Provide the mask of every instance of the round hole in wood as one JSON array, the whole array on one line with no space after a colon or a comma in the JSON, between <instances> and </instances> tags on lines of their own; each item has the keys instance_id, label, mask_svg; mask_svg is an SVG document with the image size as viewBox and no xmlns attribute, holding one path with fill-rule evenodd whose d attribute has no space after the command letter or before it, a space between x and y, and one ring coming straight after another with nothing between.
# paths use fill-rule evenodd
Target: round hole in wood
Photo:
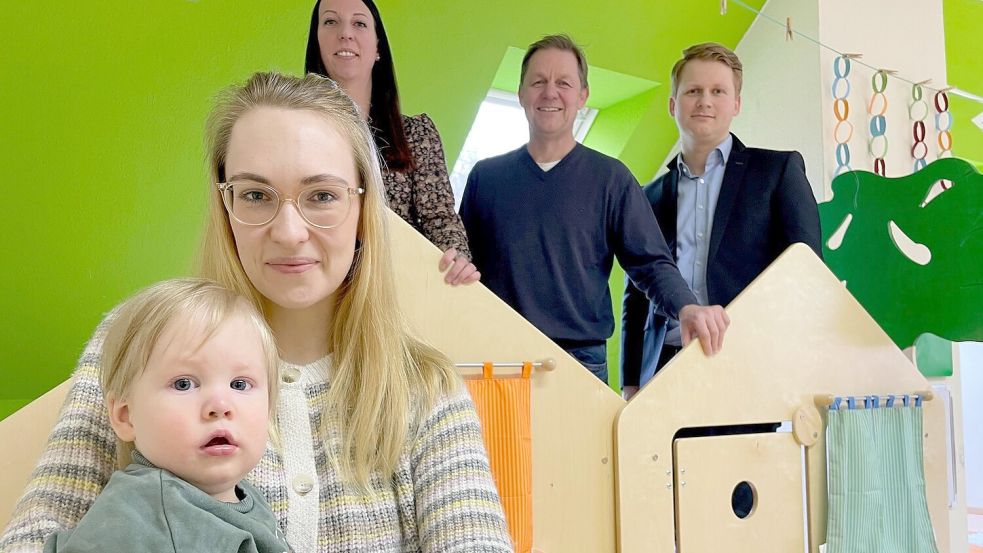
<instances>
[{"instance_id":1,"label":"round hole in wood","mask_svg":"<svg viewBox=\"0 0 983 553\"><path fill-rule=\"evenodd\" d=\"M741 519L747 518L753 512L757 502L757 493L753 485L746 481L742 481L736 485L732 492L731 501L732 510L737 517Z\"/></svg>"}]
</instances>

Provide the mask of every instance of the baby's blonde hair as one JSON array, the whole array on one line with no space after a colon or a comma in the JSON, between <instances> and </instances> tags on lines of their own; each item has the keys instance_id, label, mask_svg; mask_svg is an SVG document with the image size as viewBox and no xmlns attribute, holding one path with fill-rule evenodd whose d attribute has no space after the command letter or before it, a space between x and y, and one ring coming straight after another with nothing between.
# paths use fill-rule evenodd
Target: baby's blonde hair
<instances>
[{"instance_id":1,"label":"baby's blonde hair","mask_svg":"<svg viewBox=\"0 0 983 553\"><path fill-rule=\"evenodd\" d=\"M199 278L180 278L160 282L143 289L125 301L117 308L111 321L103 344L100 377L103 393L108 403L110 398L122 399L128 396L133 384L143 375L153 350L165 329L181 314L202 325L200 345L209 340L221 324L234 315L245 315L258 331L267 369L269 403L271 426L274 420L278 392L277 377L279 362L275 340L265 320L249 299L213 281ZM129 464L133 444L117 440L117 458L120 469Z\"/></svg>"}]
</instances>

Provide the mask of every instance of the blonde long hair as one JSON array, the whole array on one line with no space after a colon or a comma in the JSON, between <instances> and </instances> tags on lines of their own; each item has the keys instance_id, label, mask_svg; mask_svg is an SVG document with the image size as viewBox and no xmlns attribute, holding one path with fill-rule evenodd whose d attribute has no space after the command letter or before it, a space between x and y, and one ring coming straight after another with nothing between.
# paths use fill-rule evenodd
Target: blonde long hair
<instances>
[{"instance_id":1,"label":"blonde long hair","mask_svg":"<svg viewBox=\"0 0 983 553\"><path fill-rule=\"evenodd\" d=\"M224 181L226 157L233 125L246 113L261 106L305 110L322 115L350 144L361 184L365 191L358 226L358 239L353 266L339 290L327 341L332 357L332 379L321 424L339 426L342 448L339 464L343 475L363 490L369 490L372 471L378 471L387 481L394 473L409 436L439 396L461 385L455 370L444 354L414 338L398 306L388 230L385 197L376 149L369 128L360 116L356 105L332 80L312 74L301 78L272 73L256 73L243 85L232 87L221 96L208 121L206 136L211 175L208 217L201 250L200 273L252 298L257 306L263 306L262 297L246 276L237 252L228 216L215 183ZM330 436L329 428L324 428L323 436Z\"/></svg>"}]
</instances>

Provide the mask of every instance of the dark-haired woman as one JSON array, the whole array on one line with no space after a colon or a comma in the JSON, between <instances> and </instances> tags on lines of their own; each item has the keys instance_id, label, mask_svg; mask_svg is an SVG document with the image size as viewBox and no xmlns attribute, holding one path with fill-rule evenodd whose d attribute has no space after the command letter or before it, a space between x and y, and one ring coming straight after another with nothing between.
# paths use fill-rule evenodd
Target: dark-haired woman
<instances>
[{"instance_id":1,"label":"dark-haired woman","mask_svg":"<svg viewBox=\"0 0 983 553\"><path fill-rule=\"evenodd\" d=\"M305 72L319 74L334 79L356 103L373 130L375 141L383 160L383 175L389 207L444 252L439 268L443 271L450 267L444 279L448 284L466 284L479 280L480 274L472 263L463 224L456 212L441 140L433 121L425 114L406 116L401 114L391 50L378 8L372 0L321 0L315 3L312 15L305 62Z\"/></svg>"}]
</instances>

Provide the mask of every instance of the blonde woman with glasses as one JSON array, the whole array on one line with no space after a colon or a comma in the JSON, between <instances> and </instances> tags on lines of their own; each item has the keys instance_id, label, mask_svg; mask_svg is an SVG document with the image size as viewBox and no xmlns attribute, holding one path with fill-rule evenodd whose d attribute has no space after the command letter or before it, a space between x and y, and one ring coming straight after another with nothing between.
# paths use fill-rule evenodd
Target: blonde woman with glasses
<instances>
[{"instance_id":1,"label":"blonde woman with glasses","mask_svg":"<svg viewBox=\"0 0 983 553\"><path fill-rule=\"evenodd\" d=\"M380 171L372 135L351 100L329 80L312 74L301 79L263 72L225 93L209 119L207 134L212 186L208 225L203 238L201 274L251 298L264 314L277 340L282 358L277 423L280 449L270 447L247 479L265 495L292 548L298 552L332 551L373 552L512 551L473 404L447 357L413 337L398 311ZM30 484L0 542L0 551L39 551L48 534L75 525L94 500L115 466L115 445L98 381L104 323L85 349L64 408Z\"/></svg>"}]
</instances>

